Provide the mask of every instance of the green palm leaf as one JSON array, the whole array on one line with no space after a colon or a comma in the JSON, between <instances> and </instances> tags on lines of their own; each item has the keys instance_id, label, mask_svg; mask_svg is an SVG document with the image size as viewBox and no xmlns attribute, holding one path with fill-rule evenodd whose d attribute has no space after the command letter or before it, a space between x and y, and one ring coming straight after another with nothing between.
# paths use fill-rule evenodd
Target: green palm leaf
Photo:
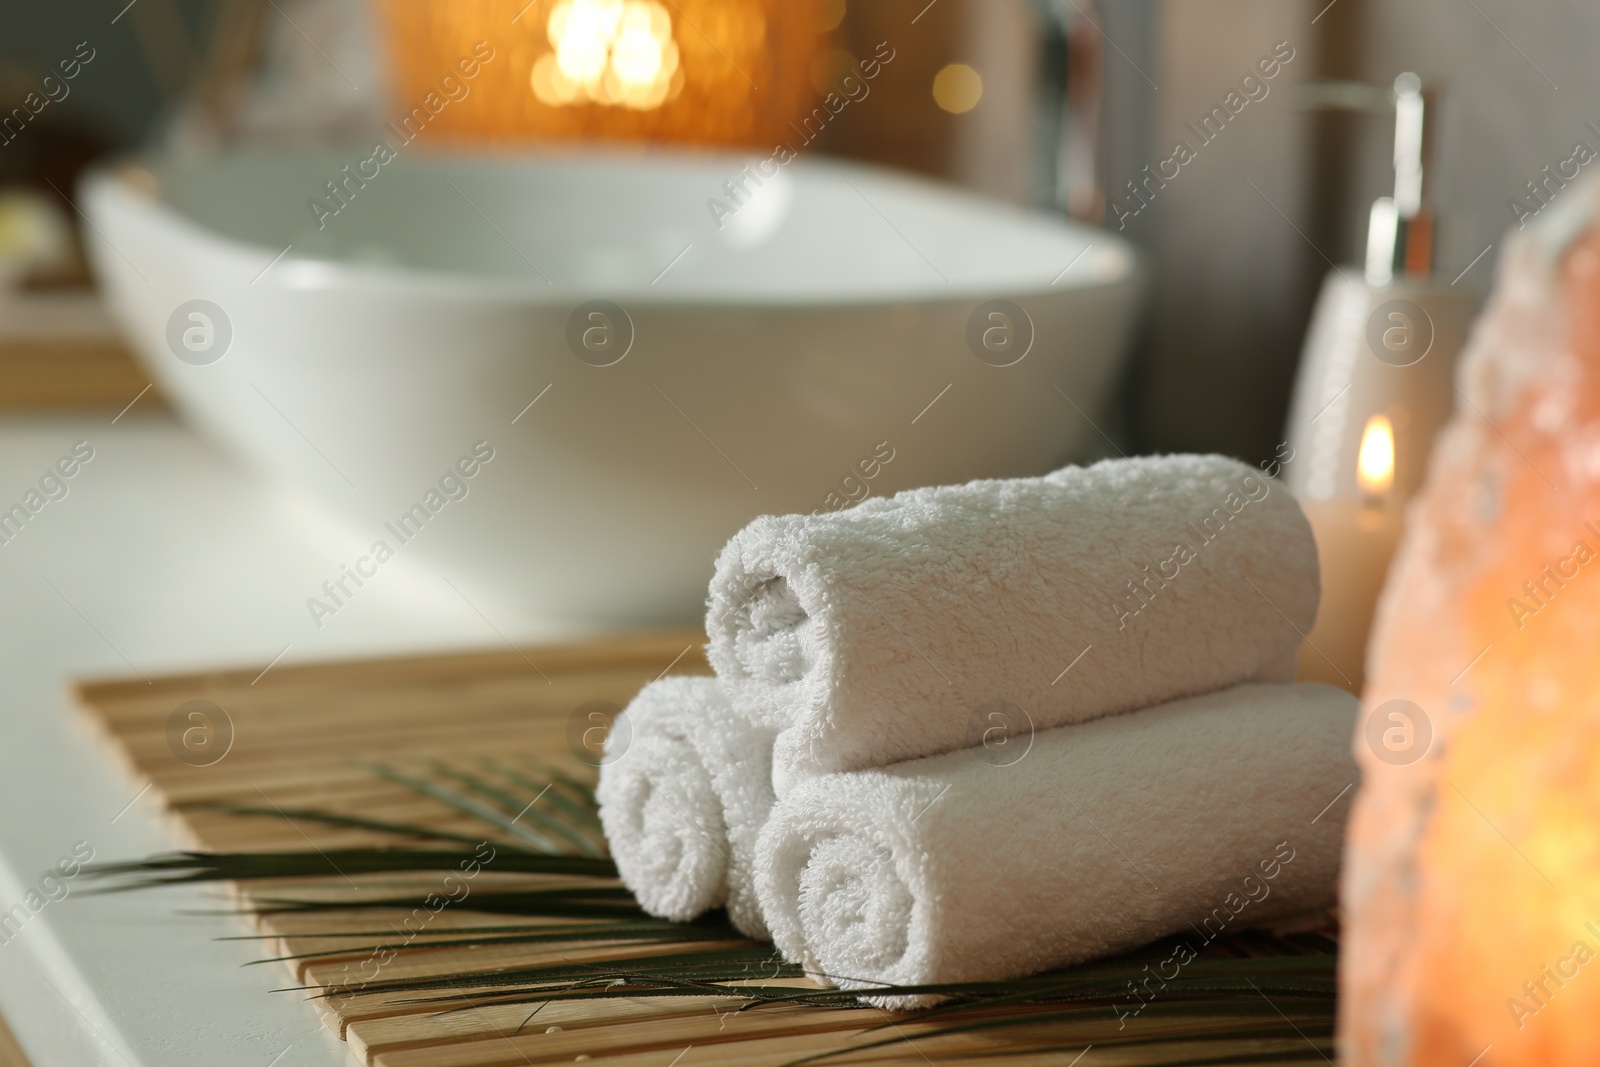
<instances>
[{"instance_id":1,"label":"green palm leaf","mask_svg":"<svg viewBox=\"0 0 1600 1067\"><path fill-rule=\"evenodd\" d=\"M381 777L405 786L479 820L506 835L520 840L540 851L556 853L563 851L561 846L551 838L521 823L518 816L507 814L447 787L391 766L365 761L357 761L359 765Z\"/></svg>"},{"instance_id":2,"label":"green palm leaf","mask_svg":"<svg viewBox=\"0 0 1600 1067\"><path fill-rule=\"evenodd\" d=\"M597 802L592 789L570 776L554 769L540 768L539 773L556 786L546 797L548 804L558 809L570 821L566 826L576 829L581 828L591 840L600 842L602 855L604 851L604 835L597 812ZM541 790L545 788L513 768L509 768L484 757L480 764L513 784L528 790Z\"/></svg>"},{"instance_id":3,"label":"green palm leaf","mask_svg":"<svg viewBox=\"0 0 1600 1067\"><path fill-rule=\"evenodd\" d=\"M138 861L89 865L82 870L86 876L107 883L96 891L105 892L181 883L358 875L370 873L458 871L462 863L479 857L474 853L461 851L429 851L409 849L345 849L308 852L210 853L187 851L161 855ZM616 878L616 867L609 859L519 851L500 845L492 865L499 871L537 875Z\"/></svg>"},{"instance_id":4,"label":"green palm leaf","mask_svg":"<svg viewBox=\"0 0 1600 1067\"><path fill-rule=\"evenodd\" d=\"M513 821L523 818L532 820L549 833L564 840L586 854L598 856L605 855L605 848L596 845L593 839L557 817L538 810L537 805L548 796L553 805L557 794L553 780L540 787L531 782L525 784L536 791L530 798L523 798L482 779L451 767L441 761L434 761L431 765L436 773L501 806L504 814L512 817Z\"/></svg>"},{"instance_id":5,"label":"green palm leaf","mask_svg":"<svg viewBox=\"0 0 1600 1067\"><path fill-rule=\"evenodd\" d=\"M401 836L476 845L482 841L482 837L436 830L388 821L326 812L321 810L240 805L218 802L197 802L180 806L179 810L208 810L237 815L296 819L349 829L359 829L393 834Z\"/></svg>"},{"instance_id":6,"label":"green palm leaf","mask_svg":"<svg viewBox=\"0 0 1600 1067\"><path fill-rule=\"evenodd\" d=\"M361 763L371 774L436 801L482 825L496 852L487 863L479 855L484 840L464 833L314 809L291 810L216 803L192 806L243 816L269 815L402 838L477 847L480 851L405 847L238 853L181 852L85 868L99 892L193 883L327 878L460 872L472 861L493 872L559 880L557 885L473 888L449 906L460 911L517 917L527 922L412 931L398 944L392 930L324 931L299 937L340 939L339 948L272 958L278 961L451 948L605 942L640 945L640 953L617 959L492 968L321 988L321 997L384 993L443 1012L577 999L715 997L741 1002L740 1012L781 1004L826 1008L866 1007L860 997L927 995L940 1003L861 1030L862 1042L793 1061L795 1067L871 1050L891 1050L915 1037L919 1053L943 1039L1005 1036L985 1057L1061 1052L1066 1063L1085 1049L1072 1035L1138 1008L1114 1038L1095 1038L1095 1048L1121 1049L1151 1067L1332 1058L1336 942L1318 933L1277 937L1257 931L1218 938L1156 990L1144 986L1156 964L1171 957L1177 938L1117 958L1013 980L876 987L866 991L796 985L801 970L774 957L772 945L745 940L719 912L685 925L650 917L620 883L606 851L592 787L556 769L514 767L482 756L469 767L432 760L424 773L380 763ZM439 893L409 891L384 895L357 893L309 899L253 896L251 914L356 912L374 909L438 910ZM1138 1023L1185 1019L1202 1024L1186 1037Z\"/></svg>"},{"instance_id":7,"label":"green palm leaf","mask_svg":"<svg viewBox=\"0 0 1600 1067\"><path fill-rule=\"evenodd\" d=\"M682 942L736 940L741 935L721 922L714 926L638 921L619 924L594 923L577 926L568 924L540 927L496 927L456 928L437 931L419 930L407 937L435 937L425 945L431 950L455 947L481 947L516 944L575 943L590 941ZM262 959L253 963L285 962L349 955L352 949L340 948ZM411 946L408 942L364 945L355 951L368 952L399 951ZM394 931L366 932L359 933L322 934L305 936L346 939L359 936L390 937ZM486 931L504 931L493 936L483 936Z\"/></svg>"}]
</instances>

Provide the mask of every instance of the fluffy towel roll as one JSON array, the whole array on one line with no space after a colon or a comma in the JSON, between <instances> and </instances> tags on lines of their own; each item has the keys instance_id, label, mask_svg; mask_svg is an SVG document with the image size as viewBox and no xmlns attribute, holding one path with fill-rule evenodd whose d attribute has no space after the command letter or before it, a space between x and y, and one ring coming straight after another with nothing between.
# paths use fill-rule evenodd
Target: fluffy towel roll
<instances>
[{"instance_id":1,"label":"fluffy towel roll","mask_svg":"<svg viewBox=\"0 0 1600 1067\"><path fill-rule=\"evenodd\" d=\"M752 938L768 938L753 881L755 844L772 805L771 770L772 732L751 725L749 717L735 713L724 688L712 677L669 677L646 686L625 709L626 726L612 729L597 791L602 824L623 881L650 915L685 922L724 904L734 925Z\"/></svg>"},{"instance_id":2,"label":"fluffy towel roll","mask_svg":"<svg viewBox=\"0 0 1600 1067\"><path fill-rule=\"evenodd\" d=\"M1044 477L911 490L828 515L761 516L735 536L718 557L708 603L709 657L720 678L745 689L779 736L774 758L780 794L807 775L879 766L976 745L998 727L1049 729L1246 682L1292 680L1295 651L1314 621L1320 592L1315 541L1298 503L1259 471L1224 457L1174 455L1067 468Z\"/></svg>"},{"instance_id":3,"label":"fluffy towel roll","mask_svg":"<svg viewBox=\"0 0 1600 1067\"><path fill-rule=\"evenodd\" d=\"M1003 979L1129 949L1170 933L1190 932L1195 950L1218 934L1326 909L1334 904L1346 800L1333 803L1358 777L1348 748L1358 706L1355 697L1329 686L1250 685L1037 735L1027 756L1008 766L986 764L981 749L807 780L774 807L759 844L758 885L767 921L782 955L844 988ZM884 997L885 1007L915 1007L919 999Z\"/></svg>"}]
</instances>

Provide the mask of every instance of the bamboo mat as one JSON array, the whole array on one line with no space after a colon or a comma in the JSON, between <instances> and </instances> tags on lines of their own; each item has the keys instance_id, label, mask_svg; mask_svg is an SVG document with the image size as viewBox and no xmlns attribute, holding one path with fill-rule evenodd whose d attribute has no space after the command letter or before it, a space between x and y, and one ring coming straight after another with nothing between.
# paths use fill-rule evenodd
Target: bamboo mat
<instances>
[{"instance_id":1,"label":"bamboo mat","mask_svg":"<svg viewBox=\"0 0 1600 1067\"><path fill-rule=\"evenodd\" d=\"M0 411L53 411L83 409L121 410L137 397L141 411L163 408L164 401L132 354L96 296L87 289L37 294L0 295Z\"/></svg>"},{"instance_id":2,"label":"bamboo mat","mask_svg":"<svg viewBox=\"0 0 1600 1067\"><path fill-rule=\"evenodd\" d=\"M296 809L315 809L481 836L484 828L454 809L362 769L360 758L398 766L489 757L501 762L542 762L593 782L595 770L582 759L582 729L597 700L623 706L641 686L666 673L708 674L697 630L619 637L596 643L513 651L216 672L163 678L83 682L74 689L85 719L119 757L138 787L151 782L183 847L214 851L330 850L395 845L393 836L294 818ZM1068 1064L1083 1046L1123 1036L1114 1014L1041 1035L1034 1026L919 1042L922 1026L873 1009L772 1004L735 1014L736 1001L711 997L549 1002L530 1025L528 1004L478 1006L446 1012L391 992L305 1000L367 1067L507 1067L582 1062L592 1067L768 1067L898 1033L911 1043L827 1061L852 1064ZM308 952L348 953L285 963L291 982L315 994L348 978L375 938L317 939L326 932L395 930L410 912L373 908L333 913L254 915L263 959ZM383 966L384 979L639 955L639 945L568 942L409 950ZM336 895L362 900L437 885L437 875L357 875L353 878L233 883L237 902L252 910L272 898ZM1281 1056L1304 1060L1305 1043L1273 1039L1227 1046L1255 1063ZM1146 1032L1206 1036L1207 1021L1192 1018L1139 1020ZM1095 1048L1080 1067L1144 1063L1136 1049ZM221 803L280 809L283 818L230 814L202 807ZM464 907L440 911L434 927L484 924ZM484 868L477 884L511 887L529 879ZM225 714L197 720L181 709L206 700ZM493 916L493 923L519 924L517 917Z\"/></svg>"},{"instance_id":3,"label":"bamboo mat","mask_svg":"<svg viewBox=\"0 0 1600 1067\"><path fill-rule=\"evenodd\" d=\"M0 1067L31 1067L31 1063L4 1019L0 1017Z\"/></svg>"}]
</instances>

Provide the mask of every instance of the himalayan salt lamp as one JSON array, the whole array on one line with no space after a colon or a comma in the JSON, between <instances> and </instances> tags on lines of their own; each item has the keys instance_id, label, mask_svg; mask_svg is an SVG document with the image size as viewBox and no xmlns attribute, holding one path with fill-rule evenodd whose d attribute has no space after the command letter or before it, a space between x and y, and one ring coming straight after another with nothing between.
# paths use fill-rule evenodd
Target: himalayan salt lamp
<instances>
[{"instance_id":1,"label":"himalayan salt lamp","mask_svg":"<svg viewBox=\"0 0 1600 1067\"><path fill-rule=\"evenodd\" d=\"M1423 493L1413 501L1369 647L1362 724L1354 743L1364 773L1349 829L1343 885L1346 931L1341 962L1340 1054L1345 1064L1459 1067L1600 1064L1600 694L1600 280L1600 183L1570 187L1537 224L1505 242L1497 288L1459 367L1456 412L1437 444Z\"/></svg>"},{"instance_id":2,"label":"himalayan salt lamp","mask_svg":"<svg viewBox=\"0 0 1600 1067\"><path fill-rule=\"evenodd\" d=\"M377 7L393 74L395 104L401 113L454 89L424 132L429 139L489 143L571 140L620 140L771 147L779 141L806 142L805 121L825 125L832 112L812 113L825 102L813 86L813 74L833 41L814 4L777 0L380 0ZM459 62L474 55L493 57L473 66L470 85L453 76Z\"/></svg>"}]
</instances>

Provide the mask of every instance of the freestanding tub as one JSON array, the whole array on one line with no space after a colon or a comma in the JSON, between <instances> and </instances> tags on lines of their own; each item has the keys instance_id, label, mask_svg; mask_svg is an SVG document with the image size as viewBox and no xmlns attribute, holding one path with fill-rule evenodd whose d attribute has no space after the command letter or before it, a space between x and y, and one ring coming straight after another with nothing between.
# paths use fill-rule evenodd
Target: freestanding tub
<instances>
[{"instance_id":1,"label":"freestanding tub","mask_svg":"<svg viewBox=\"0 0 1600 1067\"><path fill-rule=\"evenodd\" d=\"M919 485L1038 473L1085 454L1119 361L1138 293L1136 257L1117 237L884 171L833 162L757 163L720 155L402 156L380 163L364 152L263 152L145 161L93 173L82 189L94 265L112 306L150 372L186 418L249 462L315 498L349 529L349 559L330 562L330 574L377 582L390 555L411 554L462 590L578 626L630 625L692 619L700 613L714 555L727 537L757 513L825 509ZM308 598L308 626L318 626L360 587L353 578Z\"/></svg>"}]
</instances>

